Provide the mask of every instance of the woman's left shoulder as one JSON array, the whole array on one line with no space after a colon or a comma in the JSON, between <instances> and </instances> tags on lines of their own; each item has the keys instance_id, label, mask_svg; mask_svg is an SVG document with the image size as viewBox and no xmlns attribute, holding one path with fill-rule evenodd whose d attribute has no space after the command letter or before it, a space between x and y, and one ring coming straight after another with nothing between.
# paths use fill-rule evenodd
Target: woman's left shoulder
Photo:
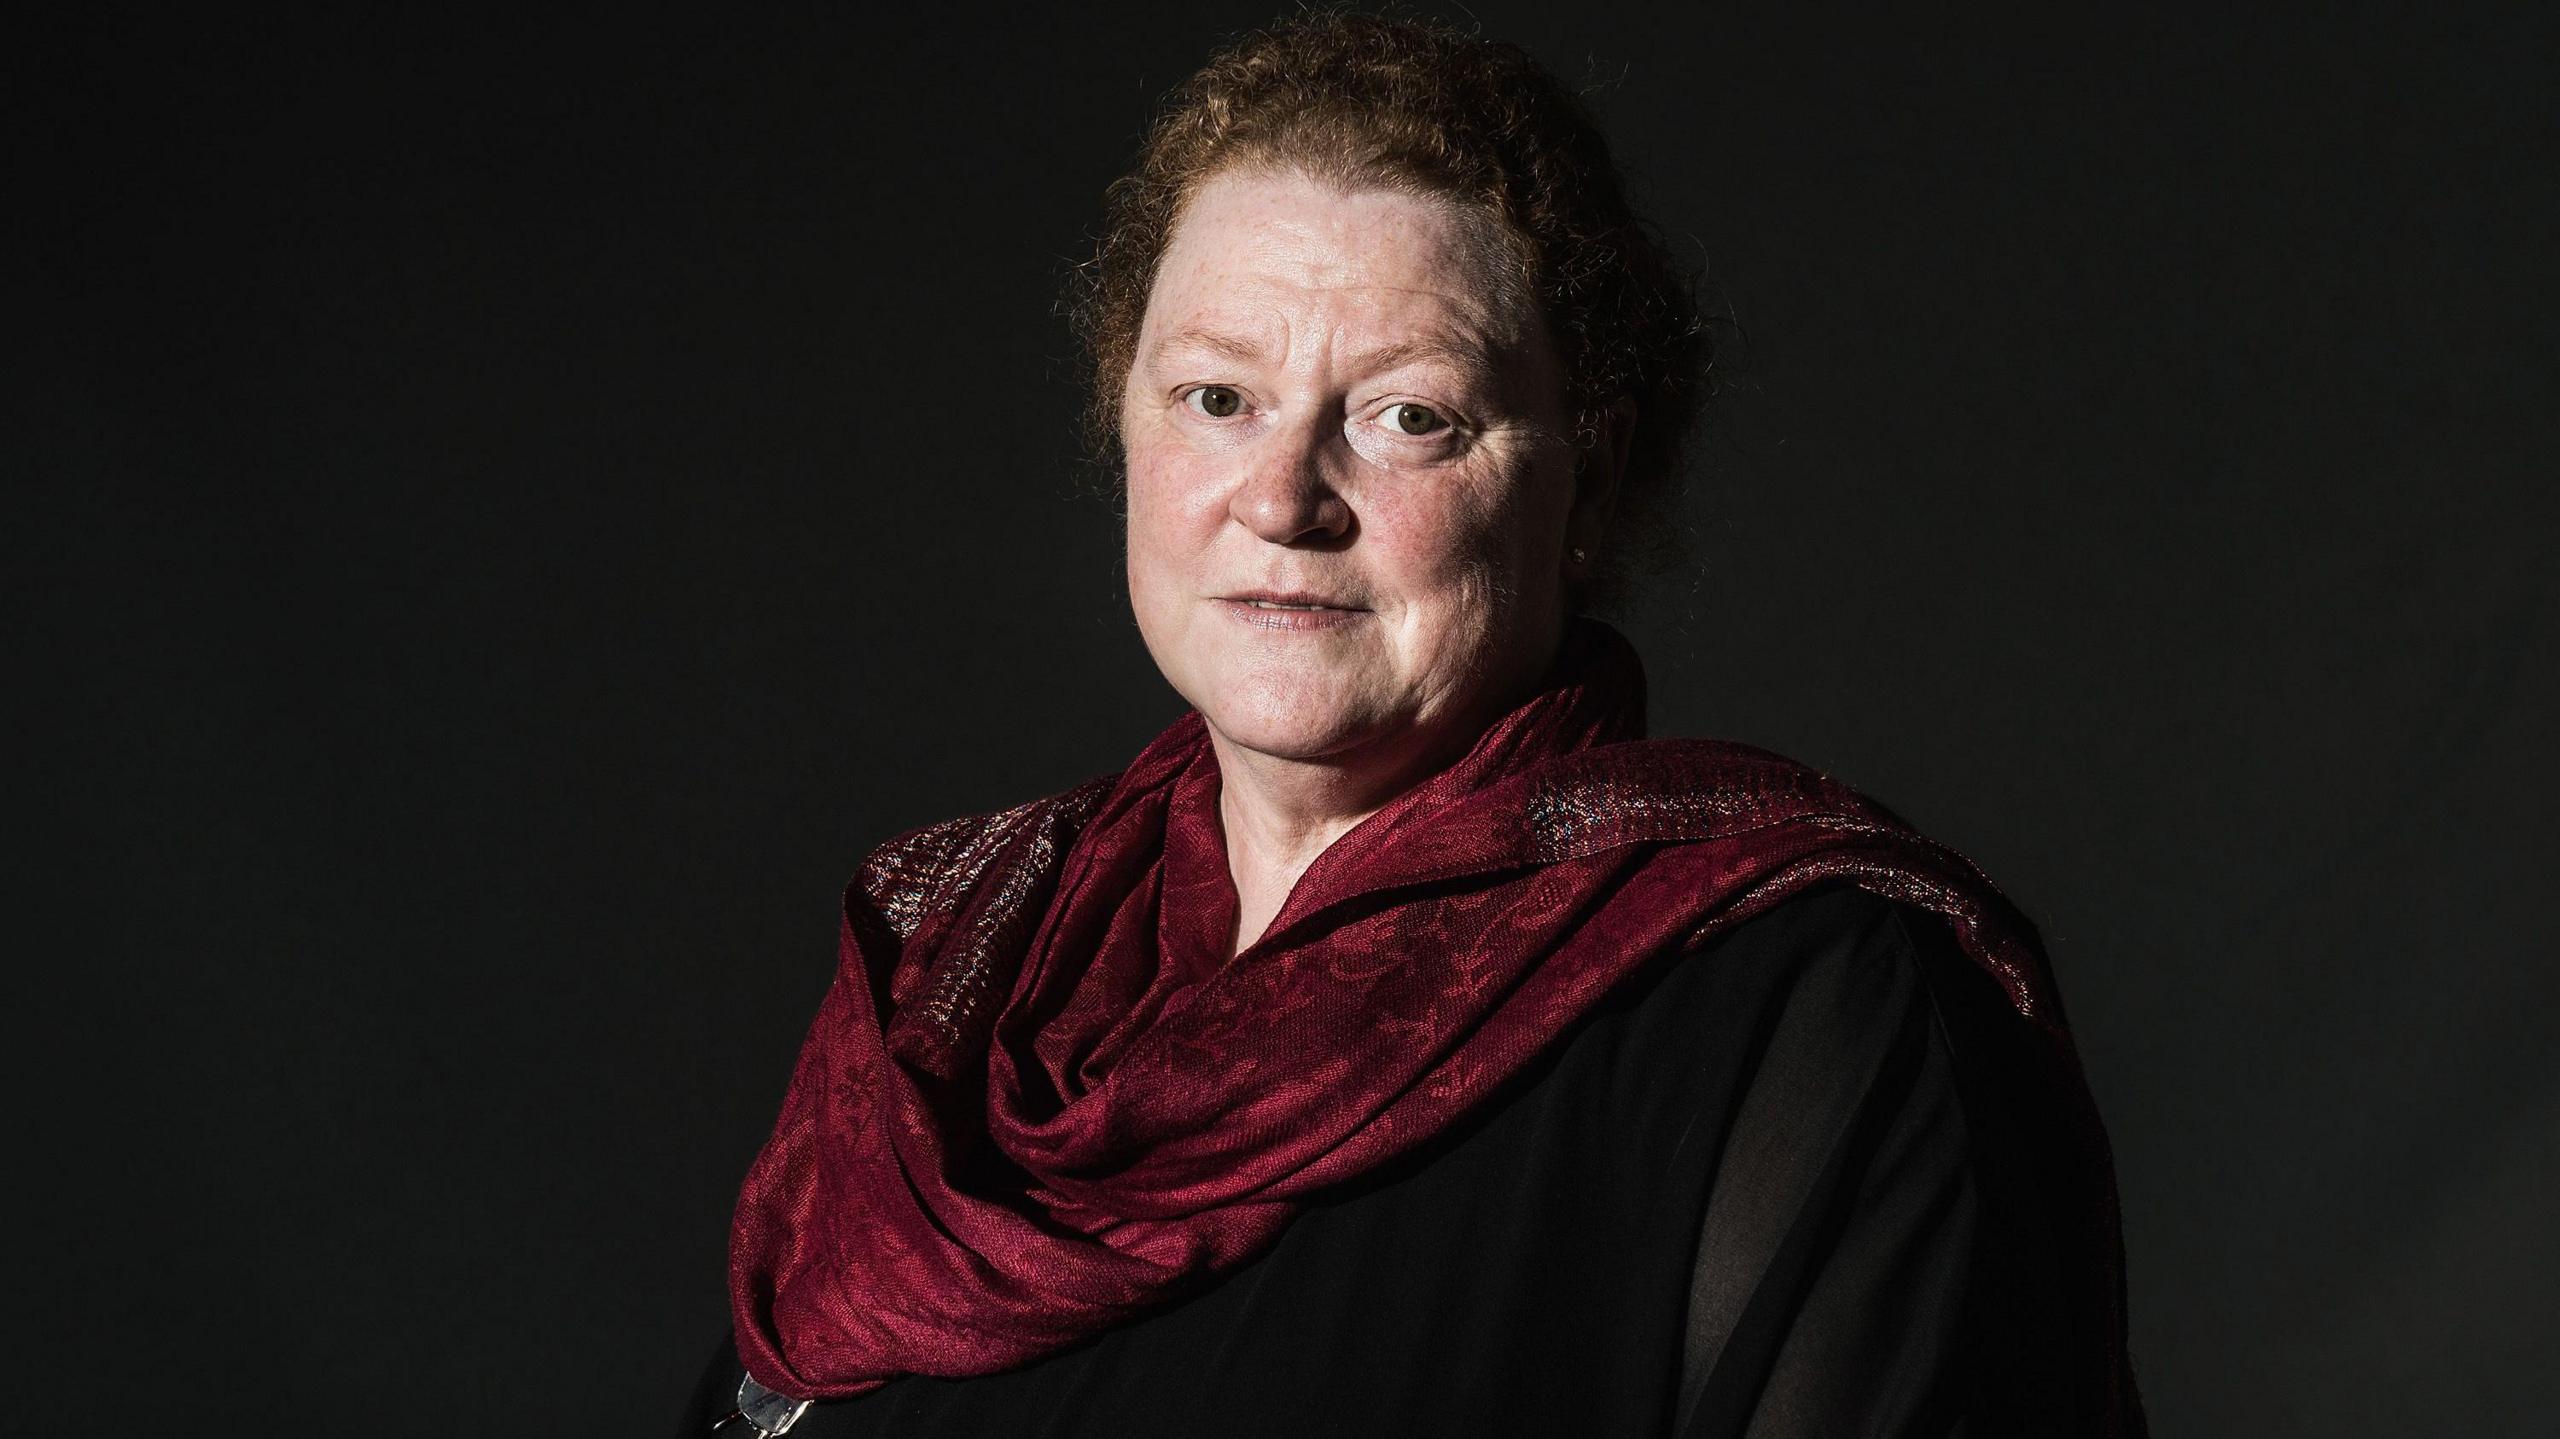
<instances>
[{"instance_id":1,"label":"woman's left shoulder","mask_svg":"<svg viewBox=\"0 0 2560 1439\"><path fill-rule=\"evenodd\" d=\"M1845 880L1832 880L1801 889L1691 945L1681 962L1769 970L1782 989L1793 991L1813 984L1875 999L1912 992L1930 951L1924 942L1930 917L1916 908Z\"/></svg>"},{"instance_id":2,"label":"woman's left shoulder","mask_svg":"<svg viewBox=\"0 0 2560 1439\"><path fill-rule=\"evenodd\" d=\"M1841 879L1809 886L1706 938L1679 955L1659 999L1721 1029L1747 1014L1751 1033L1734 1036L1760 1058L1759 1083L1817 1082L1814 1077L1876 1072L1892 1056L1928 1052L1955 1071L2011 1066L2049 1047L2048 1038L2013 1005L1999 982L1961 946L1947 922L1932 911Z\"/></svg>"},{"instance_id":3,"label":"woman's left shoulder","mask_svg":"<svg viewBox=\"0 0 2560 1439\"><path fill-rule=\"evenodd\" d=\"M1702 1213L1685 1346L1698 1433L1741 1432L1752 1411L1794 1414L1809 1433L1939 1431L1959 1411L1988 1433L2101 1432L2080 1417L2107 1402L2102 1378L2078 1372L2103 1348L2102 1282L2079 1251L2066 1163L2073 1149L2062 1116L2043 1113L2053 1076L2026 1063L2045 1041L1931 911L1844 883L1796 893L1686 959L1760 964L1765 974L1744 1073L1724 1109L1720 1151ZM1892 1382L1848 1383L1848 1375L1897 1375Z\"/></svg>"}]
</instances>

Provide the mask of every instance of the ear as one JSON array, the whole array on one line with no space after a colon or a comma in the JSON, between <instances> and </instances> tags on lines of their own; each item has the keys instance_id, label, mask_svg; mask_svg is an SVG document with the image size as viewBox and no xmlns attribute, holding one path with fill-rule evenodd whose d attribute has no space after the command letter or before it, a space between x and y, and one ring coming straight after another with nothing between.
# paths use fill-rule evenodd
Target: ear
<instances>
[{"instance_id":1,"label":"ear","mask_svg":"<svg viewBox=\"0 0 2560 1439\"><path fill-rule=\"evenodd\" d=\"M1603 420L1603 432L1592 447L1583 453L1576 469L1576 491L1567 525L1567 548L1596 556L1608 532L1629 453L1638 411L1632 398L1621 396L1608 409Z\"/></svg>"}]
</instances>

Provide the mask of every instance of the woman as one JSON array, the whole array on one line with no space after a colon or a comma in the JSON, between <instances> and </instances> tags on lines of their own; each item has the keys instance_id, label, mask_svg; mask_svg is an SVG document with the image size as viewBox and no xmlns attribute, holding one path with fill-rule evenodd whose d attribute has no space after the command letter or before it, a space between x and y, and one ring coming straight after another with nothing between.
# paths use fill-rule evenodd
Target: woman
<instances>
[{"instance_id":1,"label":"woman","mask_svg":"<svg viewBox=\"0 0 2560 1439\"><path fill-rule=\"evenodd\" d=\"M1581 613L1671 483L1704 377L1694 306L1623 202L1603 142L1574 98L1517 50L1428 26L1317 12L1240 41L1180 88L1121 183L1081 307L1099 429L1125 464L1130 598L1148 650L1192 708L1117 774L1048 799L899 836L868 856L847 893L841 967L740 1201L732 1242L733 1343L714 1359L684 1432L842 1435L2135 1433L2109 1162L2032 929L1967 862L1812 770L1744 745L1642 739L1643 675L1623 638Z\"/></svg>"}]
</instances>

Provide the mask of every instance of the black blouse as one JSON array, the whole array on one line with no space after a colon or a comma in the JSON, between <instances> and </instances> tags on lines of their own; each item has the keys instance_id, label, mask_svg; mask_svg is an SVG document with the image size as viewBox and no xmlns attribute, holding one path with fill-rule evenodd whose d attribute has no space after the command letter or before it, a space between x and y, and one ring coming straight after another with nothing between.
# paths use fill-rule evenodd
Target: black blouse
<instances>
[{"instance_id":1,"label":"black blouse","mask_svg":"<svg viewBox=\"0 0 2560 1439\"><path fill-rule=\"evenodd\" d=\"M1470 1119L1421 1148L1310 1203L1265 1256L1177 1306L1015 1371L954 1381L911 1376L858 1399L812 1406L791 1439L1083 1436L1753 1436L2062 1434L2076 1432L2068 1348L2087 1339L2091 1317L2072 1313L2038 1159L2039 1108L2012 1078L2033 1035L1935 917L1839 883L1810 888L1698 948L1643 968ZM742 1370L724 1338L679 1432L700 1439L729 1408Z\"/></svg>"}]
</instances>

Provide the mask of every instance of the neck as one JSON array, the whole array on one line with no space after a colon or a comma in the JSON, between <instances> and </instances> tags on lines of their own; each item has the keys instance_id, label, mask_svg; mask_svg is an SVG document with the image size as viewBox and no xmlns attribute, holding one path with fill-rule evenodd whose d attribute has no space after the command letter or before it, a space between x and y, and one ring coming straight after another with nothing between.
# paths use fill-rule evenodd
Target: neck
<instances>
[{"instance_id":1,"label":"neck","mask_svg":"<svg viewBox=\"0 0 2560 1439\"><path fill-rule=\"evenodd\" d=\"M1257 941L1283 906L1303 872L1339 838L1400 795L1455 762L1494 720L1525 698L1548 666L1532 666L1529 678L1485 696L1474 710L1430 731L1414 732L1311 761L1274 755L1231 742L1212 725L1208 735L1221 772L1220 811L1230 870L1240 903L1230 955Z\"/></svg>"},{"instance_id":2,"label":"neck","mask_svg":"<svg viewBox=\"0 0 2560 1439\"><path fill-rule=\"evenodd\" d=\"M1219 803L1230 869L1239 899L1238 926L1230 953L1248 946L1264 932L1307 867L1338 838L1448 762L1447 745L1421 750L1380 763L1309 762L1280 758L1231 743L1212 729L1210 738L1221 770Z\"/></svg>"}]
</instances>

